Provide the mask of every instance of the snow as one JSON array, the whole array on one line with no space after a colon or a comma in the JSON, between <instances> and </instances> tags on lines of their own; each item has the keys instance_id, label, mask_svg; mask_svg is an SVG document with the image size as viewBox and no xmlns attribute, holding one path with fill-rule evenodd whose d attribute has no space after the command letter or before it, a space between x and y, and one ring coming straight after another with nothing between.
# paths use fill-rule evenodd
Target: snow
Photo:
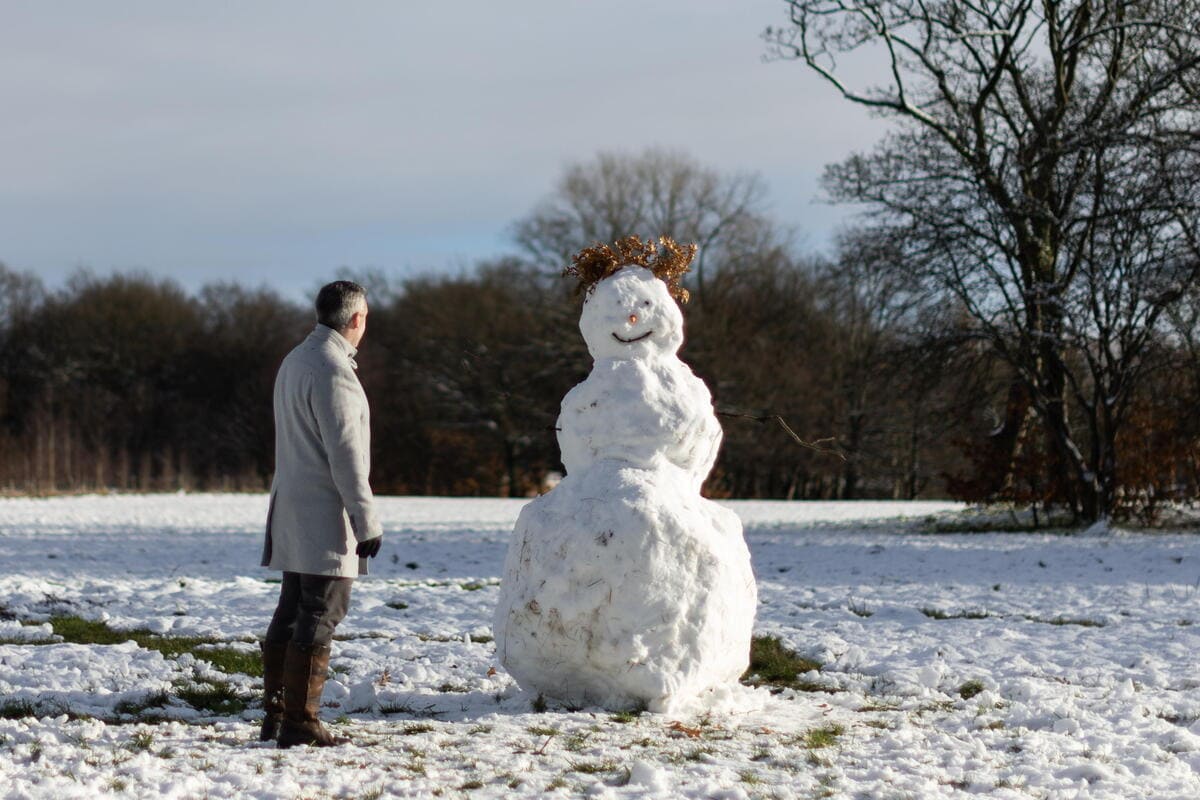
<instances>
[{"instance_id":1,"label":"snow","mask_svg":"<svg viewBox=\"0 0 1200 800\"><path fill-rule=\"evenodd\" d=\"M494 626L499 661L524 690L576 707L596 705L611 709L647 708L659 712L737 702L731 691L747 667L757 592L738 516L701 496L700 489L714 462L722 435L707 388L675 354L682 343L682 314L662 282L644 267L624 268L592 288L584 304L579 327L595 360L591 374L565 396L558 422L558 438L567 475L550 491L527 505L519 516L504 568Z\"/></svg>"},{"instance_id":2,"label":"snow","mask_svg":"<svg viewBox=\"0 0 1200 800\"><path fill-rule=\"evenodd\" d=\"M757 689L758 709L619 717L598 709L533 711L532 701L499 666L488 634L507 543L525 500L380 499L386 542L376 574L356 582L352 609L335 644L327 719L355 745L323 751L281 751L256 743L258 707L231 716L198 711L177 700L180 684L220 679L252 698L256 679L222 674L192 655L170 657L133 645L54 644L44 623L53 615L72 613L128 630L158 626L179 635L213 635L228 645L252 649L275 604L274 575L257 567L266 495L159 495L0 500L0 705L23 699L38 703L38 718L6 710L0 717L0 784L3 797L246 797L473 796L953 798L1194 798L1200 795L1200 631L1200 537L1179 533L1066 536L1050 534L928 534L930 518L956 513L952 504L723 502L743 523L760 589L755 633L774 635L824 667L807 677L830 692ZM161 691L172 700L139 716L117 711ZM811 746L813 730L841 729L829 746Z\"/></svg>"}]
</instances>

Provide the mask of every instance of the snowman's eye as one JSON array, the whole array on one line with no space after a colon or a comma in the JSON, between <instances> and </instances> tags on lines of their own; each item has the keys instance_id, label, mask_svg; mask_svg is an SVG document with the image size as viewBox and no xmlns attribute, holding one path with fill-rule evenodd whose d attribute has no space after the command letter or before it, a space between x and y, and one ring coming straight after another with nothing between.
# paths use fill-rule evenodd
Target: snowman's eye
<instances>
[{"instance_id":1,"label":"snowman's eye","mask_svg":"<svg viewBox=\"0 0 1200 800\"><path fill-rule=\"evenodd\" d=\"M651 301L647 300L646 299L643 303L644 306L649 306L651 305Z\"/></svg>"}]
</instances>

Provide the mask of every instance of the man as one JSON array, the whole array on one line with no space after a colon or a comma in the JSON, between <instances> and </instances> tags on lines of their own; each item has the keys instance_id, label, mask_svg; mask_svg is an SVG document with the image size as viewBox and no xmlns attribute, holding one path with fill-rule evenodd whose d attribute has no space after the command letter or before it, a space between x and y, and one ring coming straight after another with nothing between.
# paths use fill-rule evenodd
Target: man
<instances>
[{"instance_id":1,"label":"man","mask_svg":"<svg viewBox=\"0 0 1200 800\"><path fill-rule=\"evenodd\" d=\"M370 465L368 402L354 370L356 349L365 333L368 310L364 288L347 280L324 285L316 298L317 326L282 362L274 386L275 449L276 470L272 486L262 565L284 571L278 605L262 643L265 715L260 740L277 739L280 748L304 744L328 746L345 742L332 736L318 718L334 629L347 613L353 579L366 572L367 558L378 555L383 537L368 480Z\"/></svg>"}]
</instances>

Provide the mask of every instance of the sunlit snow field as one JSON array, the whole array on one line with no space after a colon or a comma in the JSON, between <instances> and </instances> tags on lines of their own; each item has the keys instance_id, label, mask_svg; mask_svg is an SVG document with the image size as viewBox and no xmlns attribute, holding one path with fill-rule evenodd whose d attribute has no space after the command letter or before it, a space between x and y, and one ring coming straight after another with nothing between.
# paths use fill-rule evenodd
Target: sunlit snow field
<instances>
[{"instance_id":1,"label":"sunlit snow field","mask_svg":"<svg viewBox=\"0 0 1200 800\"><path fill-rule=\"evenodd\" d=\"M371 575L356 583L352 608L335 644L325 717L354 743L340 748L279 750L257 743L258 678L218 669L202 657L207 647L253 651L276 599L275 575L257 567L266 496L165 495L0 500L0 793L5 797L305 797L471 796L940 798L974 795L998 798L1200 798L1200 537L1187 534L932 534L931 516L955 513L956 505L933 503L729 503L744 521L761 594L756 633L776 636L823 667L805 677L811 691L756 689L742 712L678 716L616 715L597 709L538 711L496 664L489 626L508 537L523 501L384 498L381 503L387 539ZM168 654L135 643L79 644L59 641L50 619L90 620L145 643L149 634L214 639ZM195 698L231 697L222 712Z\"/></svg>"}]
</instances>

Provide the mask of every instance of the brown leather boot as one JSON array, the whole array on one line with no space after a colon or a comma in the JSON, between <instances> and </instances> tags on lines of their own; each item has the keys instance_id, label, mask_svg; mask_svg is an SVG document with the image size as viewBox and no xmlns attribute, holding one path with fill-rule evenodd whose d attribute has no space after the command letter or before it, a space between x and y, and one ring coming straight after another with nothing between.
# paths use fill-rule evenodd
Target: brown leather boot
<instances>
[{"instance_id":1,"label":"brown leather boot","mask_svg":"<svg viewBox=\"0 0 1200 800\"><path fill-rule=\"evenodd\" d=\"M265 714L260 733L260 741L269 741L277 739L284 713L283 694L283 673L285 656L288 642L273 642L265 641L261 643L263 671L263 706Z\"/></svg>"},{"instance_id":2,"label":"brown leather boot","mask_svg":"<svg viewBox=\"0 0 1200 800\"><path fill-rule=\"evenodd\" d=\"M289 643L285 657L283 675L283 692L284 714L278 738L278 747L287 748L303 744L325 747L349 743L347 739L334 737L321 723L318 717L321 697L327 674L330 651L329 645L301 645Z\"/></svg>"}]
</instances>

